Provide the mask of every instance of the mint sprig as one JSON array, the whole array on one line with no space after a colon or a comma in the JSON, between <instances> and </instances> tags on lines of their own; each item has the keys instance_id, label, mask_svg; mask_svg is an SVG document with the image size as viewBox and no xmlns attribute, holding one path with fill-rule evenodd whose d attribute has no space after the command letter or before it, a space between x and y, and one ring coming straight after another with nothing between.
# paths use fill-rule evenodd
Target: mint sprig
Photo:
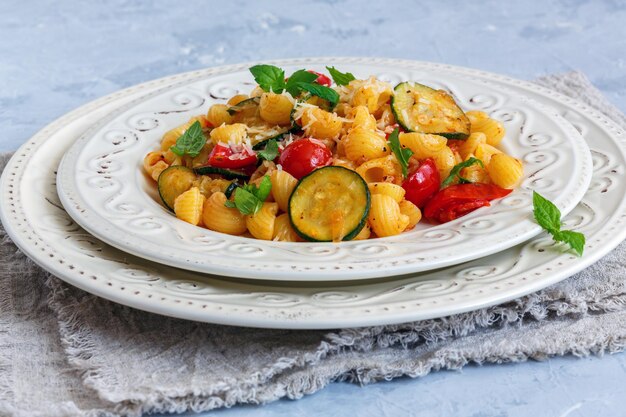
<instances>
[{"instance_id":1,"label":"mint sprig","mask_svg":"<svg viewBox=\"0 0 626 417\"><path fill-rule=\"evenodd\" d=\"M551 234L555 242L562 242L567 244L580 256L582 256L585 243L585 236L581 233L568 230L561 230L562 223L560 219L561 215L560 210L550 201L533 190L533 204L534 208L533 212L535 220L544 230Z\"/></svg>"},{"instance_id":2,"label":"mint sprig","mask_svg":"<svg viewBox=\"0 0 626 417\"><path fill-rule=\"evenodd\" d=\"M458 178L458 183L461 184L470 183L471 181L465 178L460 175L461 170L476 164L481 165L479 166L484 167L483 162L479 159L471 157L469 159L458 164L454 166L451 170L449 175L441 184L441 188L444 188L450 185L454 180Z\"/></svg>"},{"instance_id":3,"label":"mint sprig","mask_svg":"<svg viewBox=\"0 0 626 417\"><path fill-rule=\"evenodd\" d=\"M326 68L329 72L335 84L339 86L348 85L350 81L354 80L356 79L354 75L348 72L347 73L343 73L333 67L327 67Z\"/></svg>"},{"instance_id":4,"label":"mint sprig","mask_svg":"<svg viewBox=\"0 0 626 417\"><path fill-rule=\"evenodd\" d=\"M270 139L263 150L257 152L257 157L269 161L273 161L278 155L279 148L276 139Z\"/></svg>"},{"instance_id":5,"label":"mint sprig","mask_svg":"<svg viewBox=\"0 0 626 417\"><path fill-rule=\"evenodd\" d=\"M397 127L390 135L387 142L399 163L401 167L404 179L408 176L408 162L413 153L410 149L402 148L399 139L399 130Z\"/></svg>"},{"instance_id":6,"label":"mint sprig","mask_svg":"<svg viewBox=\"0 0 626 417\"><path fill-rule=\"evenodd\" d=\"M307 91L313 95L321 98L328 101L331 105L331 109L334 108L339 101L340 97L336 91L331 88L317 84L304 82L298 82L297 85L300 89Z\"/></svg>"},{"instance_id":7,"label":"mint sprig","mask_svg":"<svg viewBox=\"0 0 626 417\"><path fill-rule=\"evenodd\" d=\"M249 68L255 80L264 91L269 92L280 93L286 88L285 75L284 70L278 67L271 65L261 64Z\"/></svg>"},{"instance_id":8,"label":"mint sprig","mask_svg":"<svg viewBox=\"0 0 626 417\"><path fill-rule=\"evenodd\" d=\"M237 208L243 215L252 215L257 213L262 207L264 202L269 195L271 190L271 179L266 175L261 180L258 187L254 184L247 184L242 187L237 188L234 193L234 201L229 200L225 202L224 206L231 208Z\"/></svg>"},{"instance_id":9,"label":"mint sprig","mask_svg":"<svg viewBox=\"0 0 626 417\"><path fill-rule=\"evenodd\" d=\"M184 133L184 134L177 139L176 144L170 147L173 153L181 157L186 154L192 157L196 157L199 154L206 142L206 139L202 131L201 124L196 120Z\"/></svg>"}]
</instances>

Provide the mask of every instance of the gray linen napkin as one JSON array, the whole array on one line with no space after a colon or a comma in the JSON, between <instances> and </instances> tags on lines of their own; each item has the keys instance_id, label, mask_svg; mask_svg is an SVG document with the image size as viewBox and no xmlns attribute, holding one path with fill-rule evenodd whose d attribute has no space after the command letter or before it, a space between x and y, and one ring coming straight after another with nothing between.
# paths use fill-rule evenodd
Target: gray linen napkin
<instances>
[{"instance_id":1,"label":"gray linen napkin","mask_svg":"<svg viewBox=\"0 0 626 417\"><path fill-rule=\"evenodd\" d=\"M440 319L397 325L333 331L289 331L254 329L205 324L169 318L143 312L112 303L79 290L44 272L21 254L0 229L0 407L0 415L27 416L137 416L145 412L166 412L201 411L243 403L264 403L284 397L297 398L316 391L333 381L351 381L365 383L407 375L413 377L423 376L434 370L459 368L468 363L507 362L567 354L583 355L622 350L626 342L626 242L599 262L568 280L536 293L502 305ZM593 105L626 127L626 117L615 108L578 72L544 78L540 83ZM9 155L3 155L0 167L4 167Z\"/></svg>"}]
</instances>

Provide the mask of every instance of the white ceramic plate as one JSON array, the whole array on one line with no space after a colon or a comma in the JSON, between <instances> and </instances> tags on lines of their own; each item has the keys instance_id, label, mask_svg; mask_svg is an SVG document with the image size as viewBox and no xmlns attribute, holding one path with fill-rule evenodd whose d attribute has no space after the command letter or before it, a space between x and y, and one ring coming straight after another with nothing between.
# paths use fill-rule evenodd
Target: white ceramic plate
<instances>
[{"instance_id":1,"label":"white ceramic plate","mask_svg":"<svg viewBox=\"0 0 626 417\"><path fill-rule=\"evenodd\" d=\"M463 109L482 109L503 122L507 130L503 145L507 152L524 161L525 176L520 188L508 196L455 221L436 226L422 222L413 230L395 237L338 243L302 243L270 242L250 238L226 235L190 225L177 219L160 204L155 185L141 170L143 158L149 151L158 149L161 137L168 130L187 121L191 116L205 113L210 105L252 88L253 80L246 66L214 68L200 76L157 91L130 103L105 118L78 140L66 153L59 168L57 185L62 204L75 221L93 235L118 248L143 258L180 268L225 276L292 281L296 273L299 280L330 281L386 277L435 269L482 257L513 246L538 234L541 228L532 220L532 191L536 190L553 201L566 214L580 201L591 179L591 155L580 134L553 111L510 90L485 83L465 74L442 73L437 69L366 61L361 63L342 63L341 69L362 78L375 75L394 84L406 80L414 80L451 91ZM323 70L324 65L334 65L336 60L306 64L314 69ZM304 66L296 63L283 65L288 74Z\"/></svg>"},{"instance_id":2,"label":"white ceramic plate","mask_svg":"<svg viewBox=\"0 0 626 417\"><path fill-rule=\"evenodd\" d=\"M203 76L203 72L187 73L139 85L96 101L78 109L47 126L20 148L5 169L0 186L0 214L5 228L15 243L38 264L70 284L116 302L156 313L193 320L236 325L281 328L333 328L397 323L439 317L501 303L551 285L592 264L619 244L626 236L626 182L624 178L626 162L626 133L600 113L571 99L530 83L476 71L437 64L398 61L400 64L439 70L443 73L469 73L505 85L557 109L581 131L592 147L594 170L593 180L581 203L565 218L566 226L584 232L588 240L584 256L579 258L552 244L550 238L544 235L500 253L465 264L425 274L415 274L391 279L333 285L329 283L279 283L225 279L163 266L128 255L99 241L77 226L62 208L55 191L55 170L64 153L77 137L100 118L116 108L147 92L178 81ZM338 64L352 59L333 58ZM386 64L395 65L397 61L383 60ZM310 61L302 59L302 65L308 67Z\"/></svg>"}]
</instances>

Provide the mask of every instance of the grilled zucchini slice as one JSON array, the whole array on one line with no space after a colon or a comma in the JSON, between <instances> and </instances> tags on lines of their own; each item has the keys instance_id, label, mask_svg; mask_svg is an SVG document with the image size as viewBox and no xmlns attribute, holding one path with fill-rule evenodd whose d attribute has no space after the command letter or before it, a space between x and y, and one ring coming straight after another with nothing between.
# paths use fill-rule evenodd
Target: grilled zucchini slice
<instances>
[{"instance_id":1,"label":"grilled zucchini slice","mask_svg":"<svg viewBox=\"0 0 626 417\"><path fill-rule=\"evenodd\" d=\"M470 122L466 115L456 103L450 94L442 90L437 90L421 84L412 82L402 82L395 87L391 105L395 117L399 124L407 131L440 135L450 139L464 140L470 135Z\"/></svg>"},{"instance_id":2,"label":"grilled zucchini slice","mask_svg":"<svg viewBox=\"0 0 626 417\"><path fill-rule=\"evenodd\" d=\"M159 194L164 204L169 210L174 211L174 202L177 197L191 188L197 177L192 169L182 166L170 166L159 175L157 183Z\"/></svg>"},{"instance_id":3,"label":"grilled zucchini slice","mask_svg":"<svg viewBox=\"0 0 626 417\"><path fill-rule=\"evenodd\" d=\"M222 168L215 167L207 165L203 166L194 167L193 170L196 174L201 175L219 174L220 175L227 179L235 179L248 180L250 177L250 175L242 171L238 170Z\"/></svg>"},{"instance_id":4,"label":"grilled zucchini slice","mask_svg":"<svg viewBox=\"0 0 626 417\"><path fill-rule=\"evenodd\" d=\"M338 166L330 166L317 169L301 179L296 186L289 200L288 210L292 226L298 235L309 241L344 241L353 239L361 230L365 226L370 207L370 194L367 184L359 174L346 168Z\"/></svg>"}]
</instances>

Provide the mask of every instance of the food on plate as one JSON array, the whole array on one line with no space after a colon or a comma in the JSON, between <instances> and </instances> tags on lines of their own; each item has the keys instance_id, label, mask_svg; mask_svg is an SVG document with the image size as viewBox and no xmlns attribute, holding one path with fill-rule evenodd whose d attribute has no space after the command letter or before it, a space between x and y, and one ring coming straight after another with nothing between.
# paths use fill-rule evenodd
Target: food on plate
<instances>
[{"instance_id":1,"label":"food on plate","mask_svg":"<svg viewBox=\"0 0 626 417\"><path fill-rule=\"evenodd\" d=\"M357 79L353 74L326 67L330 76L303 68L287 76L281 68L269 65L257 65L249 69L258 85L248 94L237 94L224 103L213 103L204 115L198 115L165 133L161 140L160 149L146 154L143 163L145 173L155 181L164 206L185 222L227 234L251 236L258 239L285 241L338 241L393 236L412 229L423 219L433 224L451 221L507 195L516 187L523 175L522 163L498 147L505 135L503 124L481 111L463 111L450 93L411 81L402 82L395 86L374 77Z\"/></svg>"}]
</instances>

